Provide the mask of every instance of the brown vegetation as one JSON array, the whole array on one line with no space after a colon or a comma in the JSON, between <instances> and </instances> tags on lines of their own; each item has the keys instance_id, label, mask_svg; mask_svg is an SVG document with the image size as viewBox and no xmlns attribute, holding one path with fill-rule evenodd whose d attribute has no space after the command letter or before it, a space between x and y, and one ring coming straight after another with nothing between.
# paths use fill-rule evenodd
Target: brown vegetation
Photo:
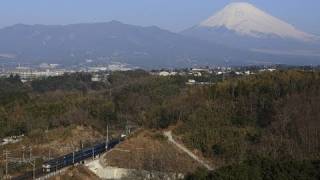
<instances>
[{"instance_id":1,"label":"brown vegetation","mask_svg":"<svg viewBox=\"0 0 320 180\"><path fill-rule=\"evenodd\" d=\"M124 142L106 155L104 160L107 166L113 166L121 168L144 170L153 171L186 173L192 171L202 165L200 165L183 152L178 149L171 144L167 142L167 140L160 132L156 131L152 132L144 130L131 137Z\"/></svg>"},{"instance_id":2,"label":"brown vegetation","mask_svg":"<svg viewBox=\"0 0 320 180\"><path fill-rule=\"evenodd\" d=\"M80 149L80 140L85 144L90 144L102 139L103 136L98 132L90 127L76 126L72 126L65 128L61 127L59 128L47 131L44 133L36 131L30 133L29 137L26 137L20 142L14 144L10 144L0 148L0 150L6 149L7 150L18 156L21 156L23 147L25 147L27 153L29 151L29 147L32 147L32 154L35 156L48 156L50 151L52 157L59 156L68 153L72 152L73 150Z\"/></svg>"},{"instance_id":3,"label":"brown vegetation","mask_svg":"<svg viewBox=\"0 0 320 180\"><path fill-rule=\"evenodd\" d=\"M78 166L67 170L67 171L60 175L51 178L48 180L99 180L99 178L93 173L85 167L83 166Z\"/></svg>"}]
</instances>

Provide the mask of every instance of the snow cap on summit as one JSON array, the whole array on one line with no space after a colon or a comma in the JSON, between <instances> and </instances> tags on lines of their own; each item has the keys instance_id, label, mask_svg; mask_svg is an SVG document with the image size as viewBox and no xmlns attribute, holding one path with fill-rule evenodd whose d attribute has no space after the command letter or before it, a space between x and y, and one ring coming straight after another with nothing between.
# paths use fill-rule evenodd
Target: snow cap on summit
<instances>
[{"instance_id":1,"label":"snow cap on summit","mask_svg":"<svg viewBox=\"0 0 320 180\"><path fill-rule=\"evenodd\" d=\"M201 23L200 23L199 27L216 28L224 27L230 30L234 31L239 34L258 38L262 35L275 35L284 38L289 38L304 41L311 41L316 37L296 29L295 27L279 19L272 16L257 8L253 5L249 3L243 2L236 2L228 5L223 9L217 13Z\"/></svg>"}]
</instances>

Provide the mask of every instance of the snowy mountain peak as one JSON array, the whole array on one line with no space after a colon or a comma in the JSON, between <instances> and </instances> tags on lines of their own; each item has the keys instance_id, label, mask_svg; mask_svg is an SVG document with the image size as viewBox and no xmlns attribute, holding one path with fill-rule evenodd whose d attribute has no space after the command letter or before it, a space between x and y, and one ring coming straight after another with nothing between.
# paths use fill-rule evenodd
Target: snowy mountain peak
<instances>
[{"instance_id":1,"label":"snowy mountain peak","mask_svg":"<svg viewBox=\"0 0 320 180\"><path fill-rule=\"evenodd\" d=\"M251 4L243 2L236 2L228 5L222 10L217 13L201 23L200 23L199 27L212 28L225 28L232 31L236 32L238 34L258 38L269 36L276 36L287 39L293 39L303 41L313 41L316 37L296 29L295 27L279 19L272 16L257 8Z\"/></svg>"}]
</instances>

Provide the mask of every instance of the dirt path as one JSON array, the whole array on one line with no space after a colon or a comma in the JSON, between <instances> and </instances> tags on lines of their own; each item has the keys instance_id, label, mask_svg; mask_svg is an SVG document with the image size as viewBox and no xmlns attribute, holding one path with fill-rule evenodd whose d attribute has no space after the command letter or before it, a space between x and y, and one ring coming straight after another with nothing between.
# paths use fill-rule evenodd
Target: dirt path
<instances>
[{"instance_id":1,"label":"dirt path","mask_svg":"<svg viewBox=\"0 0 320 180\"><path fill-rule=\"evenodd\" d=\"M188 149L181 144L180 144L174 140L172 135L172 131L166 131L165 133L164 131L164 135L168 138L168 141L172 143L187 154L196 161L203 165L206 168L210 171L214 170L213 169L212 167L198 157Z\"/></svg>"}]
</instances>

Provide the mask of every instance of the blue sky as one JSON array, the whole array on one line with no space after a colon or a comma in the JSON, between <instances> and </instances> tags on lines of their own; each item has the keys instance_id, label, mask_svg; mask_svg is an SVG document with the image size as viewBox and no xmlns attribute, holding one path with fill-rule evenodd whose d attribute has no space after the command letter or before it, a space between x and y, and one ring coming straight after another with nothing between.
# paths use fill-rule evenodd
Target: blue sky
<instances>
[{"instance_id":1,"label":"blue sky","mask_svg":"<svg viewBox=\"0 0 320 180\"><path fill-rule=\"evenodd\" d=\"M205 19L231 2L235 2L235 0L0 0L0 27L8 26L19 23L30 24L65 24L87 22L104 22L113 20L117 20L125 23L146 26L155 25L173 31L179 31L192 26ZM294 25L302 30L320 35L320 0L243 0L253 4L263 10Z\"/></svg>"}]
</instances>

